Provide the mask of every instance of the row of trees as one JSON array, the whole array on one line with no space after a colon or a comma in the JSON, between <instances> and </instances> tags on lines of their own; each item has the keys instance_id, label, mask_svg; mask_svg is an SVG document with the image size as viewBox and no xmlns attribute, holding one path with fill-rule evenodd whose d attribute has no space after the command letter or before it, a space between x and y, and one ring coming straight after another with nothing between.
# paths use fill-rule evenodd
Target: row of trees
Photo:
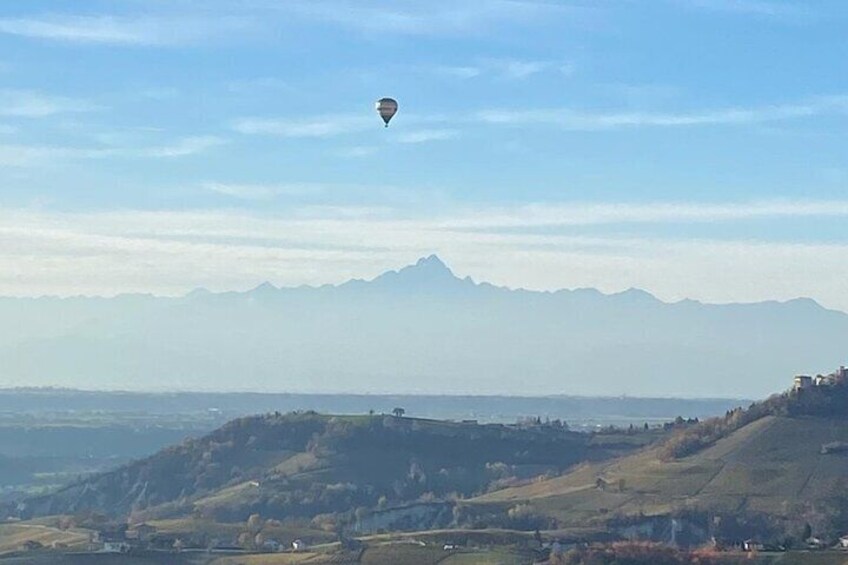
<instances>
[{"instance_id":1,"label":"row of trees","mask_svg":"<svg viewBox=\"0 0 848 565\"><path fill-rule=\"evenodd\" d=\"M587 548L574 549L563 553L552 553L549 562L553 565L719 565L729 565L733 562L711 550L685 551L676 549L663 544L625 542L606 545L591 546Z\"/></svg>"}]
</instances>

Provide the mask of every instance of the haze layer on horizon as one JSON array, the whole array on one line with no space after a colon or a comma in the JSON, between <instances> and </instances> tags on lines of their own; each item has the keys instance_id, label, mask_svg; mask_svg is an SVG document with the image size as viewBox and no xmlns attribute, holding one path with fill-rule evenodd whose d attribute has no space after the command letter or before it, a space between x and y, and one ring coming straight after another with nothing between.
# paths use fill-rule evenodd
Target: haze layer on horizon
<instances>
[{"instance_id":1,"label":"haze layer on horizon","mask_svg":"<svg viewBox=\"0 0 848 565\"><path fill-rule=\"evenodd\" d=\"M641 287L665 301L746 302L809 296L827 307L848 310L845 270L848 260L848 166L843 133L848 121L848 91L844 36L848 7L839 1L684 0L632 3L494 1L393 3L335 0L227 3L220 0L130 3L33 0L0 8L0 295L111 295L137 292L179 296L198 286L215 291L245 290L267 280L278 286L317 285L372 277L436 252L460 275L505 286L547 290L592 287L608 292ZM386 130L372 110L381 95L398 98L401 112Z\"/></svg>"},{"instance_id":2,"label":"haze layer on horizon","mask_svg":"<svg viewBox=\"0 0 848 565\"><path fill-rule=\"evenodd\" d=\"M0 359L5 359L0 380L4 386L56 386L91 389L261 391L265 392L528 395L547 396L552 394L696 397L759 397L787 388L793 374L827 372L845 362L845 344L848 340L848 314L825 309L810 299L740 305L706 305L692 300L665 304L644 291L632 290L607 296L593 289L550 293L510 290L457 277L434 255L396 271L389 271L370 281L355 280L339 286L281 288L265 283L245 293L196 291L178 299L129 294L113 298L0 298Z\"/></svg>"}]
</instances>

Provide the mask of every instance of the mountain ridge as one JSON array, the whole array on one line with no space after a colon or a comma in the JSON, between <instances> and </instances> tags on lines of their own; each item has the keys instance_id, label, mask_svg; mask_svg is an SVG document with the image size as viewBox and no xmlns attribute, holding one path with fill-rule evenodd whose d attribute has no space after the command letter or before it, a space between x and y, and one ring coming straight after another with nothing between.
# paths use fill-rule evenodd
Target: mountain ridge
<instances>
[{"instance_id":1,"label":"mountain ridge","mask_svg":"<svg viewBox=\"0 0 848 565\"><path fill-rule=\"evenodd\" d=\"M302 393L369 392L417 394L479 394L539 396L566 394L582 396L753 397L781 388L794 373L844 364L848 334L848 315L806 299L738 304L707 304L691 300L667 303L638 288L608 295L594 289L539 291L505 288L456 276L436 255L395 271L389 271L369 281L353 280L338 285L278 287L268 281L248 291L213 292L199 289L179 297L128 295L88 298L0 299L0 375L9 385L62 386L98 389L121 388L203 390L259 390Z\"/></svg>"},{"instance_id":2,"label":"mountain ridge","mask_svg":"<svg viewBox=\"0 0 848 565\"><path fill-rule=\"evenodd\" d=\"M435 253L395 270L385 271L369 279L353 278L336 284L328 283L317 285L303 284L295 286L276 285L270 281L266 280L249 289L213 291L204 287L198 287L179 295L159 295L144 292L120 293L113 295L78 295L0 296L0 300L51 300L143 298L177 300L181 299L228 295L250 295L286 292L348 288L360 288L371 284L412 283L420 288L426 283L441 282L460 283L468 287L485 288L509 292L549 295L579 295L611 298L642 299L668 305L694 304L717 307L728 306L738 306L804 304L817 307L823 310L848 315L842 310L826 307L813 298L801 296L784 300L770 299L746 302L711 302L689 298L672 301L663 300L647 290L635 287L613 292L604 292L594 287L564 288L545 290L508 287L485 281L476 281L469 276L460 277Z\"/></svg>"}]
</instances>

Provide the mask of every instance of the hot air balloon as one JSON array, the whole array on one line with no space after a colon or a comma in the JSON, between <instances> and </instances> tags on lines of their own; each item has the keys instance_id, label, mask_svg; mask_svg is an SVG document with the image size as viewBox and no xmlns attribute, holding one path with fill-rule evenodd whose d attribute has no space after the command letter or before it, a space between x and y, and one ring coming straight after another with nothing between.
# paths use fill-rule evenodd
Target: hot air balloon
<instances>
[{"instance_id":1,"label":"hot air balloon","mask_svg":"<svg viewBox=\"0 0 848 565\"><path fill-rule=\"evenodd\" d=\"M395 99L389 98L382 98L376 102L375 107L378 113L385 123L385 127L388 127L389 122L396 113L398 109L398 105Z\"/></svg>"}]
</instances>

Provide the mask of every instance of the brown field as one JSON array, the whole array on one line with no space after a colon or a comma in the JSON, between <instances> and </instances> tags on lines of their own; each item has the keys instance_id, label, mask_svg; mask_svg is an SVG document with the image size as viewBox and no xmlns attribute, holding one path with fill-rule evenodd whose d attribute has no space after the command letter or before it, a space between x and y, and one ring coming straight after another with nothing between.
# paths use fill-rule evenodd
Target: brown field
<instances>
[{"instance_id":1,"label":"brown field","mask_svg":"<svg viewBox=\"0 0 848 565\"><path fill-rule=\"evenodd\" d=\"M85 530L61 530L55 527L37 523L18 523L14 524L0 524L0 555L18 551L25 541L35 541L49 548L55 544L64 544L71 548L85 548L89 539L89 533Z\"/></svg>"},{"instance_id":2,"label":"brown field","mask_svg":"<svg viewBox=\"0 0 848 565\"><path fill-rule=\"evenodd\" d=\"M566 475L524 486L505 489L473 499L469 503L500 508L524 502L531 504L537 512L555 517L564 525L577 525L599 520L610 513L662 515L676 508L691 507L729 512L747 509L784 515L788 509L805 501L828 497L842 477L848 476L848 456L839 454L821 455L821 444L833 441L848 441L848 421L808 418L766 417L747 426L698 453L676 461L662 462L655 448L606 463L581 466ZM611 485L604 491L597 489L595 483L600 476ZM622 479L625 487L620 491L616 485Z\"/></svg>"}]
</instances>

